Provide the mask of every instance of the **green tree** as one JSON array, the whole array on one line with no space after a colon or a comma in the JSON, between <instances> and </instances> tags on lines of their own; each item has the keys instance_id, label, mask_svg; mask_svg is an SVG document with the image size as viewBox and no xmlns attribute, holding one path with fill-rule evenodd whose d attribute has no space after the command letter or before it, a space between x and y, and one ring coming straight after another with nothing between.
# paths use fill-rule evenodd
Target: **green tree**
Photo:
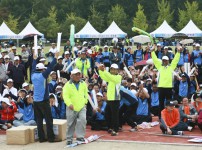
<instances>
[{"instance_id":1,"label":"green tree","mask_svg":"<svg viewBox=\"0 0 202 150\"><path fill-rule=\"evenodd\" d=\"M91 14L88 18L88 19L92 25L93 27L94 25L94 28L100 32L103 31L104 20L102 15L97 11L96 10L94 5L91 5L90 10Z\"/></svg>"},{"instance_id":2,"label":"green tree","mask_svg":"<svg viewBox=\"0 0 202 150\"><path fill-rule=\"evenodd\" d=\"M136 16L133 20L133 24L134 26L146 31L148 27L147 20L146 15L145 17L143 6L139 4L138 5L138 11L136 12Z\"/></svg>"},{"instance_id":3,"label":"green tree","mask_svg":"<svg viewBox=\"0 0 202 150\"><path fill-rule=\"evenodd\" d=\"M113 6L111 10L112 11L109 11L107 18L108 18L107 21L108 19L107 24L110 25L114 20L118 26L124 31L126 30L127 18L127 16L122 6L121 6L117 4L118 5Z\"/></svg>"},{"instance_id":4,"label":"green tree","mask_svg":"<svg viewBox=\"0 0 202 150\"><path fill-rule=\"evenodd\" d=\"M8 18L5 22L7 25L13 32L18 33L18 27L19 19L14 17L12 14L9 14Z\"/></svg>"},{"instance_id":5,"label":"green tree","mask_svg":"<svg viewBox=\"0 0 202 150\"><path fill-rule=\"evenodd\" d=\"M43 33L49 38L55 38L57 36L57 32L59 32L59 24L57 22L57 17L56 19L57 13L55 6L52 6L48 13L48 17L40 19L37 24L38 30Z\"/></svg>"},{"instance_id":6,"label":"green tree","mask_svg":"<svg viewBox=\"0 0 202 150\"><path fill-rule=\"evenodd\" d=\"M180 30L188 23L191 18L195 24L200 28L202 28L202 11L199 10L199 7L198 2L194 1L192 3L188 1L186 1L184 5L185 5L185 10L179 9L179 20L177 24L178 30Z\"/></svg>"},{"instance_id":7,"label":"green tree","mask_svg":"<svg viewBox=\"0 0 202 150\"><path fill-rule=\"evenodd\" d=\"M170 7L170 5L168 1L164 0L159 1L159 0L157 1L158 11L159 11L158 14L157 24L156 27L159 27L163 22L165 20L169 23L167 24L171 23L171 22L173 19L173 15L174 11L171 12Z\"/></svg>"},{"instance_id":8,"label":"green tree","mask_svg":"<svg viewBox=\"0 0 202 150\"><path fill-rule=\"evenodd\" d=\"M62 35L67 38L69 38L70 32L70 25L73 24L75 25L75 33L79 32L84 26L85 25L87 21L84 19L80 17L75 15L74 13L69 13L71 14L66 14L66 18L64 22L60 24L60 30L63 34Z\"/></svg>"}]
</instances>

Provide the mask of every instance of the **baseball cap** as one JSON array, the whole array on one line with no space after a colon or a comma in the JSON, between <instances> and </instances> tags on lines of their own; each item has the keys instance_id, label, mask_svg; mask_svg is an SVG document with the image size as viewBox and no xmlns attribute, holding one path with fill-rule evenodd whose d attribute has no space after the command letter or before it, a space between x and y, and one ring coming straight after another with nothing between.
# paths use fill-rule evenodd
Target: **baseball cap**
<instances>
[{"instance_id":1,"label":"baseball cap","mask_svg":"<svg viewBox=\"0 0 202 150\"><path fill-rule=\"evenodd\" d=\"M7 54L6 56L5 54L4 59L10 59L10 58Z\"/></svg>"},{"instance_id":2,"label":"baseball cap","mask_svg":"<svg viewBox=\"0 0 202 150\"><path fill-rule=\"evenodd\" d=\"M99 92L95 95L103 97L103 94Z\"/></svg>"},{"instance_id":3,"label":"baseball cap","mask_svg":"<svg viewBox=\"0 0 202 150\"><path fill-rule=\"evenodd\" d=\"M22 85L23 88L29 85L27 82L24 82Z\"/></svg>"},{"instance_id":4,"label":"baseball cap","mask_svg":"<svg viewBox=\"0 0 202 150\"><path fill-rule=\"evenodd\" d=\"M44 58L42 58L38 61L43 62L41 61L46 61L46 59Z\"/></svg>"},{"instance_id":5,"label":"baseball cap","mask_svg":"<svg viewBox=\"0 0 202 150\"><path fill-rule=\"evenodd\" d=\"M175 106L175 103L172 101L167 100L166 102L166 106Z\"/></svg>"},{"instance_id":6,"label":"baseball cap","mask_svg":"<svg viewBox=\"0 0 202 150\"><path fill-rule=\"evenodd\" d=\"M84 41L83 44L84 45L88 43L89 42Z\"/></svg>"},{"instance_id":7,"label":"baseball cap","mask_svg":"<svg viewBox=\"0 0 202 150\"><path fill-rule=\"evenodd\" d=\"M81 73L79 69L76 68L72 70L71 73L72 74Z\"/></svg>"},{"instance_id":8,"label":"baseball cap","mask_svg":"<svg viewBox=\"0 0 202 150\"><path fill-rule=\"evenodd\" d=\"M24 43L23 45L22 43L21 47L25 47Z\"/></svg>"},{"instance_id":9,"label":"baseball cap","mask_svg":"<svg viewBox=\"0 0 202 150\"><path fill-rule=\"evenodd\" d=\"M88 54L92 54L92 50L90 49L88 50L87 51Z\"/></svg>"},{"instance_id":10,"label":"baseball cap","mask_svg":"<svg viewBox=\"0 0 202 150\"><path fill-rule=\"evenodd\" d=\"M159 44L158 42L157 46L161 46L160 42Z\"/></svg>"},{"instance_id":11,"label":"baseball cap","mask_svg":"<svg viewBox=\"0 0 202 150\"><path fill-rule=\"evenodd\" d=\"M200 44L197 43L195 46L198 47L200 47Z\"/></svg>"},{"instance_id":12,"label":"baseball cap","mask_svg":"<svg viewBox=\"0 0 202 150\"><path fill-rule=\"evenodd\" d=\"M182 75L181 73L181 77L185 77L187 76L183 73Z\"/></svg>"},{"instance_id":13,"label":"baseball cap","mask_svg":"<svg viewBox=\"0 0 202 150\"><path fill-rule=\"evenodd\" d=\"M7 82L8 83L9 82L13 82L13 80L12 79L8 79Z\"/></svg>"},{"instance_id":14,"label":"baseball cap","mask_svg":"<svg viewBox=\"0 0 202 150\"><path fill-rule=\"evenodd\" d=\"M113 64L109 67L111 68L118 69L119 68L117 64Z\"/></svg>"},{"instance_id":15,"label":"baseball cap","mask_svg":"<svg viewBox=\"0 0 202 150\"><path fill-rule=\"evenodd\" d=\"M18 56L15 56L14 58L14 62L16 60L20 60Z\"/></svg>"},{"instance_id":16,"label":"baseball cap","mask_svg":"<svg viewBox=\"0 0 202 150\"><path fill-rule=\"evenodd\" d=\"M57 44L53 42L54 43L50 43L53 45Z\"/></svg>"},{"instance_id":17,"label":"baseball cap","mask_svg":"<svg viewBox=\"0 0 202 150\"><path fill-rule=\"evenodd\" d=\"M45 67L43 63L39 63L36 65L36 69L40 70L43 69L47 69L47 67Z\"/></svg>"},{"instance_id":18,"label":"baseball cap","mask_svg":"<svg viewBox=\"0 0 202 150\"><path fill-rule=\"evenodd\" d=\"M196 98L201 98L201 94L199 93L194 93L193 97L194 101Z\"/></svg>"},{"instance_id":19,"label":"baseball cap","mask_svg":"<svg viewBox=\"0 0 202 150\"><path fill-rule=\"evenodd\" d=\"M164 56L163 55L162 60L169 60L168 56Z\"/></svg>"},{"instance_id":20,"label":"baseball cap","mask_svg":"<svg viewBox=\"0 0 202 150\"><path fill-rule=\"evenodd\" d=\"M135 83L131 83L131 86L135 86L136 88L137 84Z\"/></svg>"},{"instance_id":21,"label":"baseball cap","mask_svg":"<svg viewBox=\"0 0 202 150\"><path fill-rule=\"evenodd\" d=\"M11 103L10 103L8 98L2 98L1 101L2 102L6 103L7 105L11 106Z\"/></svg>"},{"instance_id":22,"label":"baseball cap","mask_svg":"<svg viewBox=\"0 0 202 150\"><path fill-rule=\"evenodd\" d=\"M59 57L56 59L60 60L58 59L63 59L63 57L62 56L58 56Z\"/></svg>"},{"instance_id":23,"label":"baseball cap","mask_svg":"<svg viewBox=\"0 0 202 150\"><path fill-rule=\"evenodd\" d=\"M106 46L105 44L104 48L108 48L107 44Z\"/></svg>"},{"instance_id":24,"label":"baseball cap","mask_svg":"<svg viewBox=\"0 0 202 150\"><path fill-rule=\"evenodd\" d=\"M55 74L53 73L57 74L56 73L55 71L51 71L50 75Z\"/></svg>"},{"instance_id":25,"label":"baseball cap","mask_svg":"<svg viewBox=\"0 0 202 150\"><path fill-rule=\"evenodd\" d=\"M168 49L167 45L166 47L165 45L164 49Z\"/></svg>"},{"instance_id":26,"label":"baseball cap","mask_svg":"<svg viewBox=\"0 0 202 150\"><path fill-rule=\"evenodd\" d=\"M69 51L65 51L65 55L70 54Z\"/></svg>"},{"instance_id":27,"label":"baseball cap","mask_svg":"<svg viewBox=\"0 0 202 150\"><path fill-rule=\"evenodd\" d=\"M12 49L17 49L16 46L12 46Z\"/></svg>"}]
</instances>

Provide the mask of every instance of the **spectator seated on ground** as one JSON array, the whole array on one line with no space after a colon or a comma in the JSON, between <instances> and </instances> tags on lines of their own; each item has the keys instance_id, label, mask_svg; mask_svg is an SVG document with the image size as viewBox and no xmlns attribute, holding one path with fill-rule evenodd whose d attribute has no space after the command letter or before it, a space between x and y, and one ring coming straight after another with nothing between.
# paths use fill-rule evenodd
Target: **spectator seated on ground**
<instances>
[{"instance_id":1,"label":"spectator seated on ground","mask_svg":"<svg viewBox=\"0 0 202 150\"><path fill-rule=\"evenodd\" d=\"M17 107L12 105L9 100L8 98L2 98L1 96L0 101L1 101L0 112L1 117L0 121L0 124L4 125L1 127L4 129L11 128L13 123L14 118L14 114L17 110Z\"/></svg>"},{"instance_id":2,"label":"spectator seated on ground","mask_svg":"<svg viewBox=\"0 0 202 150\"><path fill-rule=\"evenodd\" d=\"M60 110L60 119L66 119L66 104L65 106L64 100L62 96L62 86L58 85L56 88L56 93L55 94L59 104Z\"/></svg>"},{"instance_id":3,"label":"spectator seated on ground","mask_svg":"<svg viewBox=\"0 0 202 150\"><path fill-rule=\"evenodd\" d=\"M201 94L199 93L195 93L193 96L194 102L192 104L195 108L197 111L198 112L202 109L202 105Z\"/></svg>"},{"instance_id":4,"label":"spectator seated on ground","mask_svg":"<svg viewBox=\"0 0 202 150\"><path fill-rule=\"evenodd\" d=\"M3 91L3 95L2 93L3 98L6 94L9 94L12 98L13 99L17 101L17 97L18 99L17 94L17 89L13 87L13 80L12 79L8 79L7 81L7 85L6 85L4 90Z\"/></svg>"},{"instance_id":5,"label":"spectator seated on ground","mask_svg":"<svg viewBox=\"0 0 202 150\"><path fill-rule=\"evenodd\" d=\"M161 121L160 128L164 134L177 135L181 135L185 134L182 132L188 129L188 125L182 121L180 121L180 114L178 109L176 108L174 108L174 102L167 100L166 103L165 110L164 108L161 112Z\"/></svg>"},{"instance_id":6,"label":"spectator seated on ground","mask_svg":"<svg viewBox=\"0 0 202 150\"><path fill-rule=\"evenodd\" d=\"M132 127L130 131L132 132L136 130L137 126L137 124L141 124L143 122L151 122L152 120L151 113L150 115L149 109L148 100L150 96L149 95L147 89L143 87L143 82L142 82L140 83L139 84L139 89L136 95L138 103L137 109L133 112L132 116L125 116L126 121L128 124L128 125Z\"/></svg>"},{"instance_id":7,"label":"spectator seated on ground","mask_svg":"<svg viewBox=\"0 0 202 150\"><path fill-rule=\"evenodd\" d=\"M182 104L179 108L180 116L180 120L186 123L187 124L190 131L193 129L191 128L194 128L197 122L197 117L198 113L195 108L194 108L192 104L189 104L188 100L189 99L185 97L185 98L182 99Z\"/></svg>"},{"instance_id":8,"label":"spectator seated on ground","mask_svg":"<svg viewBox=\"0 0 202 150\"><path fill-rule=\"evenodd\" d=\"M24 109L23 110L23 119L21 120L17 120L17 119L13 121L13 125L17 127L18 126L32 126L36 125L36 121L34 119L34 112L33 103L33 99L31 95L27 95L25 99L22 100L24 101L20 100L17 102L18 106L18 108Z\"/></svg>"},{"instance_id":9,"label":"spectator seated on ground","mask_svg":"<svg viewBox=\"0 0 202 150\"><path fill-rule=\"evenodd\" d=\"M93 110L93 115L91 123L91 130L107 130L107 124L105 118L105 111L106 105L107 105L105 101L103 101L103 97L102 92L101 94L100 92L96 94L98 105L98 106L97 110Z\"/></svg>"},{"instance_id":10,"label":"spectator seated on ground","mask_svg":"<svg viewBox=\"0 0 202 150\"><path fill-rule=\"evenodd\" d=\"M60 108L59 107L61 106L59 106L57 98L55 94L51 93L49 96L50 107L51 107L52 118L57 119L61 118L60 117Z\"/></svg>"}]
</instances>

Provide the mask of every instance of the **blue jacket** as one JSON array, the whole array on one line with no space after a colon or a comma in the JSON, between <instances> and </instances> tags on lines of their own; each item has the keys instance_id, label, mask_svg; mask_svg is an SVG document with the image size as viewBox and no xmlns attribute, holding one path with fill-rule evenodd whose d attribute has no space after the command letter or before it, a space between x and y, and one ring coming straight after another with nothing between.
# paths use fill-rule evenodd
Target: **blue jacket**
<instances>
[{"instance_id":1,"label":"blue jacket","mask_svg":"<svg viewBox=\"0 0 202 150\"><path fill-rule=\"evenodd\" d=\"M148 100L146 99L142 100L142 99L138 97L138 106L136 111L136 115L142 115L146 116L149 115L149 111L148 108L149 110L148 104Z\"/></svg>"},{"instance_id":2,"label":"blue jacket","mask_svg":"<svg viewBox=\"0 0 202 150\"><path fill-rule=\"evenodd\" d=\"M105 120L105 117L104 117L106 105L107 105L105 101L104 100L101 108L101 112L96 112L96 119L94 120Z\"/></svg>"},{"instance_id":3,"label":"blue jacket","mask_svg":"<svg viewBox=\"0 0 202 150\"><path fill-rule=\"evenodd\" d=\"M50 94L51 93L55 93L55 88L57 83L56 80L51 80L48 85L49 89Z\"/></svg>"},{"instance_id":4,"label":"blue jacket","mask_svg":"<svg viewBox=\"0 0 202 150\"><path fill-rule=\"evenodd\" d=\"M18 103L18 110L19 108L23 110L23 121L26 122L31 121L29 120L34 120L34 111L33 104L27 104L27 102L21 101Z\"/></svg>"},{"instance_id":5,"label":"blue jacket","mask_svg":"<svg viewBox=\"0 0 202 150\"><path fill-rule=\"evenodd\" d=\"M34 97L34 102L39 102L44 100L48 100L49 98L49 90L48 86L47 79L50 73L53 69L53 68L56 63L56 58L54 58L52 62L49 65L47 69L43 72L38 72L36 71L35 73L36 67L36 60L33 60L32 67L32 72L31 79L34 86L34 92L33 99Z\"/></svg>"},{"instance_id":6,"label":"blue jacket","mask_svg":"<svg viewBox=\"0 0 202 150\"><path fill-rule=\"evenodd\" d=\"M159 106L159 92L158 91L156 92L152 92L151 95L151 104L152 108L154 106Z\"/></svg>"},{"instance_id":7,"label":"blue jacket","mask_svg":"<svg viewBox=\"0 0 202 150\"><path fill-rule=\"evenodd\" d=\"M54 106L51 106L51 110L52 118L55 119L59 119L60 117L60 109L58 104L58 107Z\"/></svg>"}]
</instances>

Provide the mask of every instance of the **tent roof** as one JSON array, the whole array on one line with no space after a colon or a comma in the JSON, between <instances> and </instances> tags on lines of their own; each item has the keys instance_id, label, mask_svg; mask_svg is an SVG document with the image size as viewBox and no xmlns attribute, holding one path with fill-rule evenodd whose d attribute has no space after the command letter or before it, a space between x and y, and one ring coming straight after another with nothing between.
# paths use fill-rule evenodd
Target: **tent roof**
<instances>
[{"instance_id":1,"label":"tent roof","mask_svg":"<svg viewBox=\"0 0 202 150\"><path fill-rule=\"evenodd\" d=\"M184 33L185 34L189 37L201 37L202 35L202 31L196 26L192 20L190 20L186 26L180 31L177 33Z\"/></svg>"},{"instance_id":2,"label":"tent roof","mask_svg":"<svg viewBox=\"0 0 202 150\"><path fill-rule=\"evenodd\" d=\"M30 21L25 28L18 34L19 38L21 38L21 39L25 37L30 36L36 35L43 36L43 34L38 31L31 23Z\"/></svg>"},{"instance_id":3,"label":"tent roof","mask_svg":"<svg viewBox=\"0 0 202 150\"><path fill-rule=\"evenodd\" d=\"M123 38L128 34L124 32L117 26L117 24L113 21L109 27L102 33L101 32L101 37L104 38L114 38L115 37L119 38Z\"/></svg>"},{"instance_id":4,"label":"tent roof","mask_svg":"<svg viewBox=\"0 0 202 150\"><path fill-rule=\"evenodd\" d=\"M77 33L75 34L75 38L99 38L100 37L100 33L96 30L95 29L90 23L89 20L84 27Z\"/></svg>"},{"instance_id":5,"label":"tent roof","mask_svg":"<svg viewBox=\"0 0 202 150\"><path fill-rule=\"evenodd\" d=\"M168 24L166 20L164 20L164 22L154 31L150 33L153 37L161 37L168 38L172 36L172 35L176 33L176 31L169 25Z\"/></svg>"},{"instance_id":6,"label":"tent roof","mask_svg":"<svg viewBox=\"0 0 202 150\"><path fill-rule=\"evenodd\" d=\"M8 26L3 22L0 27L0 39L16 39L17 37L17 36L14 32L10 30Z\"/></svg>"}]
</instances>

